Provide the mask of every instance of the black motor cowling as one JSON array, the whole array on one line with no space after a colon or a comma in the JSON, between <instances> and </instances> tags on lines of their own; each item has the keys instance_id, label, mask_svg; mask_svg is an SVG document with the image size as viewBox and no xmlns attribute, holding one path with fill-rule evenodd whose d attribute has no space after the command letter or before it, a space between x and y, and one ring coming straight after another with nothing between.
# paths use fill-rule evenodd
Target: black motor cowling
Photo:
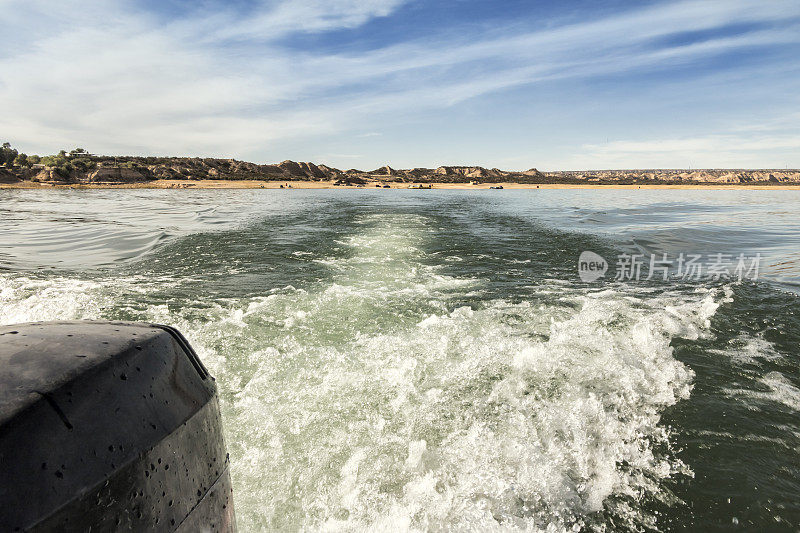
<instances>
[{"instance_id":1,"label":"black motor cowling","mask_svg":"<svg viewBox=\"0 0 800 533\"><path fill-rule=\"evenodd\" d=\"M0 531L143 531L235 531L235 526L230 478L214 381L182 335L172 327L140 323L73 321L0 326Z\"/></svg>"}]
</instances>

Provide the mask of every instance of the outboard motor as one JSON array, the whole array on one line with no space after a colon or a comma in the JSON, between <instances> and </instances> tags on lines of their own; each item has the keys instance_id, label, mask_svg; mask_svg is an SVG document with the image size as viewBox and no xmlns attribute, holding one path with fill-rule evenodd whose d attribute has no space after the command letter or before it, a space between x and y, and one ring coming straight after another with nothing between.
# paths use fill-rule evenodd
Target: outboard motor
<instances>
[{"instance_id":1,"label":"outboard motor","mask_svg":"<svg viewBox=\"0 0 800 533\"><path fill-rule=\"evenodd\" d=\"M139 323L76 321L0 326L0 531L235 531L228 455L223 440L215 383L183 336L169 326Z\"/></svg>"}]
</instances>

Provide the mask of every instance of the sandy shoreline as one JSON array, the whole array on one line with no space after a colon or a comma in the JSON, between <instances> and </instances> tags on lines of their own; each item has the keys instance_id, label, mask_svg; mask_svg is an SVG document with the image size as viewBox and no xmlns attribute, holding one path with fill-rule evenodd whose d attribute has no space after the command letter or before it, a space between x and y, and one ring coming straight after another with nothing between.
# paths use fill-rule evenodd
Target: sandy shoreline
<instances>
[{"instance_id":1,"label":"sandy shoreline","mask_svg":"<svg viewBox=\"0 0 800 533\"><path fill-rule=\"evenodd\" d=\"M155 180L150 182L132 183L55 184L30 182L10 183L0 183L0 189L177 189L181 190L202 189L279 189L288 185L295 189L376 189L375 183L370 183L361 187L353 186L335 186L332 181L290 181L228 180ZM458 190L473 190L488 189L492 186L502 185L506 189L695 189L718 190L800 190L800 183L794 185L782 184L771 185L719 184L649 184L633 185L588 183L584 184L534 184L512 183L483 183L475 186L465 183L439 183L433 182L433 189ZM391 189L408 189L408 183L389 183Z\"/></svg>"}]
</instances>

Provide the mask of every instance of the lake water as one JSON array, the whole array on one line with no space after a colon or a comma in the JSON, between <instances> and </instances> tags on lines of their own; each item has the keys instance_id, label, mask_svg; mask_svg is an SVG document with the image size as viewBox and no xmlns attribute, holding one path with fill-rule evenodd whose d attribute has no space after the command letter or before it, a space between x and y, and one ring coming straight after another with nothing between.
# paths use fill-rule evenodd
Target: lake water
<instances>
[{"instance_id":1,"label":"lake water","mask_svg":"<svg viewBox=\"0 0 800 533\"><path fill-rule=\"evenodd\" d=\"M219 386L240 530L556 531L723 530L798 530L800 520L800 191L543 190L522 191L332 190L182 190L0 191L0 323L83 318L163 322L177 326L192 342ZM620 254L762 256L757 281L716 278L615 280L615 262ZM577 257L586 249L606 258L611 267L605 277L587 284L578 278Z\"/></svg>"}]
</instances>

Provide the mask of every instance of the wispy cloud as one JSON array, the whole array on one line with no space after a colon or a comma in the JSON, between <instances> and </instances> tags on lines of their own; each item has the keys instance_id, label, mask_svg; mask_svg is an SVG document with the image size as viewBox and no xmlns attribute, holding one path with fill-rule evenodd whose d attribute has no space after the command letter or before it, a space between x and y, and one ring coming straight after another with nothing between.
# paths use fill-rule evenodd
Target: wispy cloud
<instances>
[{"instance_id":1,"label":"wispy cloud","mask_svg":"<svg viewBox=\"0 0 800 533\"><path fill-rule=\"evenodd\" d=\"M362 25L375 17L386 17L408 0L293 0L276 3L264 3L241 16L227 16L227 24L212 33L215 39L255 39L273 41L292 33L310 33L341 29L351 29Z\"/></svg>"},{"instance_id":2,"label":"wispy cloud","mask_svg":"<svg viewBox=\"0 0 800 533\"><path fill-rule=\"evenodd\" d=\"M627 140L584 146L582 156L584 167L599 168L631 168L627 162L634 161L639 162L638 168L687 167L693 166L697 168L707 155L713 153L720 168L763 168L762 155L765 151L788 156L800 149L800 134L776 135L772 134L762 135L719 134L706 136L678 138L665 138L642 141ZM782 160L776 157L770 167L780 168L787 159Z\"/></svg>"},{"instance_id":3,"label":"wispy cloud","mask_svg":"<svg viewBox=\"0 0 800 533\"><path fill-rule=\"evenodd\" d=\"M800 43L800 5L793 1L688 1L650 6L594 20L549 27L510 21L503 27L460 35L457 27L409 42L399 42L340 53L288 45L282 41L290 36L337 31L353 31L377 19L393 16L403 5L403 0L300 0L260 3L237 10L227 4L204 4L181 18L164 20L130 2L101 1L52 3L39 0L0 0L6 32L0 39L0 97L6 108L0 116L0 131L30 151L46 152L77 143L99 151L228 155L259 160L282 157L271 148L289 142L308 146L308 153L331 153L323 147L345 132L362 140L377 120L391 127L396 117L427 112L435 122L448 108L500 91L546 83L678 67L739 50L794 46ZM754 24L752 31L724 32L678 44L665 44L663 37L725 28L736 24ZM588 146L601 160L617 160L610 154L642 154L621 143L614 149ZM365 167L381 162L365 156Z\"/></svg>"}]
</instances>

